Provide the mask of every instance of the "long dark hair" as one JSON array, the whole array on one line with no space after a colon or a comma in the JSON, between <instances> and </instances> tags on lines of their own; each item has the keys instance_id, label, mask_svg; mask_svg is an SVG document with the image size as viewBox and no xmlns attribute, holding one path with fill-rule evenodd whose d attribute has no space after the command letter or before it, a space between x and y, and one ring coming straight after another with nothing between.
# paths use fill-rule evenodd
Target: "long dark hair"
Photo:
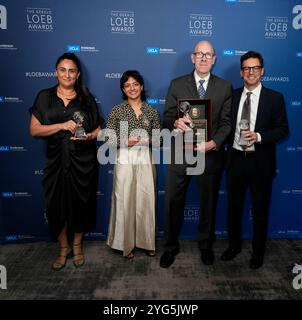
<instances>
[{"instance_id":1,"label":"long dark hair","mask_svg":"<svg viewBox=\"0 0 302 320\"><path fill-rule=\"evenodd\" d=\"M144 101L146 100L146 95L145 90L143 77L141 75L137 70L128 70L124 72L120 80L120 87L122 94L124 100L127 100L127 95L123 92L125 82L127 82L130 77L134 78L139 84L143 86L143 89L141 93L141 100Z\"/></svg>"},{"instance_id":2,"label":"long dark hair","mask_svg":"<svg viewBox=\"0 0 302 320\"><path fill-rule=\"evenodd\" d=\"M89 94L89 92L87 88L83 85L83 81L82 68L81 63L78 57L73 53L64 53L57 59L55 67L56 67L57 70L57 67L62 60L64 60L64 59L73 61L74 63L77 67L78 71L80 74L74 86L74 88L76 92L78 97L81 102L86 101Z\"/></svg>"}]
</instances>

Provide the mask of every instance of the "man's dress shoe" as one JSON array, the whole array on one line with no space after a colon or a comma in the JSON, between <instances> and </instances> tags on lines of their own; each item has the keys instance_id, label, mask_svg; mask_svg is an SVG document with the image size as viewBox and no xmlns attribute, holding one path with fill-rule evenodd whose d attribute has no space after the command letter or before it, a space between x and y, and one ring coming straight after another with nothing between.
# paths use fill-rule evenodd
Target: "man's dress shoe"
<instances>
[{"instance_id":1,"label":"man's dress shoe","mask_svg":"<svg viewBox=\"0 0 302 320\"><path fill-rule=\"evenodd\" d=\"M175 256L179 253L179 249L176 249L172 251L165 251L162 255L160 259L160 267L165 268L166 268L170 267L173 263L175 259Z\"/></svg>"},{"instance_id":2,"label":"man's dress shoe","mask_svg":"<svg viewBox=\"0 0 302 320\"><path fill-rule=\"evenodd\" d=\"M213 265L214 261L214 254L212 250L210 249L201 249L201 258L202 262L206 265Z\"/></svg>"},{"instance_id":3,"label":"man's dress shoe","mask_svg":"<svg viewBox=\"0 0 302 320\"><path fill-rule=\"evenodd\" d=\"M263 265L263 261L264 259L263 255L252 255L250 262L250 266L249 264L250 269L254 269L254 270L259 268Z\"/></svg>"},{"instance_id":4,"label":"man's dress shoe","mask_svg":"<svg viewBox=\"0 0 302 320\"><path fill-rule=\"evenodd\" d=\"M236 249L236 248L229 247L228 249L224 251L221 257L221 260L224 261L228 261L233 260L236 256L236 255L240 253L241 251L240 249Z\"/></svg>"}]
</instances>

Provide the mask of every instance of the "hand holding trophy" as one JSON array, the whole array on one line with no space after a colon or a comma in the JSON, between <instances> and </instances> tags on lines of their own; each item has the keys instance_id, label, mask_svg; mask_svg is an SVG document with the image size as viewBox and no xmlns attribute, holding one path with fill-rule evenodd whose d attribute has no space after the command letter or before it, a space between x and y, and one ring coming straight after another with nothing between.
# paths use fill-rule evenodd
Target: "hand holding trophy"
<instances>
[{"instance_id":1,"label":"hand holding trophy","mask_svg":"<svg viewBox=\"0 0 302 320\"><path fill-rule=\"evenodd\" d=\"M77 138L82 139L87 137L87 135L83 127L84 118L83 114L79 111L76 111L73 116L73 120L76 122L77 126L76 130L75 131L74 138Z\"/></svg>"},{"instance_id":2,"label":"hand holding trophy","mask_svg":"<svg viewBox=\"0 0 302 320\"><path fill-rule=\"evenodd\" d=\"M240 128L239 139L238 143L243 149L247 149L245 148L249 147L249 141L243 136L243 132L249 130L249 121L245 119L241 119L239 122L239 130Z\"/></svg>"},{"instance_id":3,"label":"hand holding trophy","mask_svg":"<svg viewBox=\"0 0 302 320\"><path fill-rule=\"evenodd\" d=\"M187 101L182 101L181 103L180 101L179 107L179 111L183 113L183 115L187 117L191 122L190 121L189 126L192 130L195 126L190 116L190 112L191 108L190 103Z\"/></svg>"},{"instance_id":4,"label":"hand holding trophy","mask_svg":"<svg viewBox=\"0 0 302 320\"><path fill-rule=\"evenodd\" d=\"M196 144L197 143L209 141L211 138L211 103L209 99L178 99L178 118L184 117L188 120L186 124L190 129L185 131L184 136L184 142Z\"/></svg>"}]
</instances>

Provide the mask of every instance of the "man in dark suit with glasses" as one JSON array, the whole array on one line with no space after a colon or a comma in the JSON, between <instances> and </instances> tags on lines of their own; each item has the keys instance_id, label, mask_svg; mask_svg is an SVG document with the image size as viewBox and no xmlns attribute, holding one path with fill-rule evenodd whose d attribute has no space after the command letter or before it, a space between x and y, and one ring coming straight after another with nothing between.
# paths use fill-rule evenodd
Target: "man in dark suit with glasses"
<instances>
[{"instance_id":1,"label":"man in dark suit with glasses","mask_svg":"<svg viewBox=\"0 0 302 320\"><path fill-rule=\"evenodd\" d=\"M197 176L198 186L197 191L200 203L199 234L199 246L201 253L201 260L206 265L212 265L214 261L212 246L215 239L215 224L216 206L218 198L221 175L223 170L224 144L231 130L230 122L231 92L231 85L228 81L216 76L210 72L215 63L216 57L212 44L207 41L200 41L195 47L190 59L195 67L192 73L180 77L171 81L166 98L163 127L171 130L176 130L184 132L190 130L191 119L185 115L179 119L177 113L177 99L195 99L202 98L211 100L212 110L212 138L198 146L200 151L205 153L205 171ZM166 242L164 252L160 260L160 266L167 269L173 262L180 249L178 239L184 218L185 198L191 175L187 174L188 163L178 164L172 161L168 168L168 174L166 184L165 207L165 232Z\"/></svg>"},{"instance_id":2,"label":"man in dark suit with glasses","mask_svg":"<svg viewBox=\"0 0 302 320\"><path fill-rule=\"evenodd\" d=\"M229 245L228 249L222 254L221 259L225 261L232 260L241 251L242 229L242 218L244 206L244 200L248 187L251 193L253 224L252 254L249 265L251 269L259 269L263 263L267 234L269 207L271 195L273 178L276 168L276 144L288 135L288 124L283 94L265 87L261 83L261 77L264 73L263 58L259 52L249 51L241 57L241 67L240 74L244 81L244 87L235 90L233 94L231 117L232 131L230 136L227 169L228 233ZM242 121L248 122L247 128L241 128Z\"/></svg>"}]
</instances>

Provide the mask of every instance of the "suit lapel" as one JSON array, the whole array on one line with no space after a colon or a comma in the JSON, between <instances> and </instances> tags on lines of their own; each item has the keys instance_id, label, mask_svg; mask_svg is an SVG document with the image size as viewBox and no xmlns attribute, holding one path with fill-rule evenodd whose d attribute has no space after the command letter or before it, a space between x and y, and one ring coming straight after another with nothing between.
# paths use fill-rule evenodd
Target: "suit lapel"
<instances>
[{"instance_id":1,"label":"suit lapel","mask_svg":"<svg viewBox=\"0 0 302 320\"><path fill-rule=\"evenodd\" d=\"M256 120L255 125L255 129L253 130L257 131L260 123L261 123L261 119L265 118L264 117L264 113L266 112L267 108L265 107L266 95L266 88L262 85L261 91L260 94L258 106Z\"/></svg>"},{"instance_id":2,"label":"suit lapel","mask_svg":"<svg viewBox=\"0 0 302 320\"><path fill-rule=\"evenodd\" d=\"M194 73L191 73L188 78L187 81L186 85L188 90L189 91L191 96L195 98L199 98L199 97L196 86L194 75Z\"/></svg>"},{"instance_id":3,"label":"suit lapel","mask_svg":"<svg viewBox=\"0 0 302 320\"><path fill-rule=\"evenodd\" d=\"M236 93L233 97L234 101L232 102L234 107L233 116L234 116L234 120L236 120L238 115L239 106L241 97L243 90L243 88L239 89L241 90L236 91Z\"/></svg>"},{"instance_id":4,"label":"suit lapel","mask_svg":"<svg viewBox=\"0 0 302 320\"><path fill-rule=\"evenodd\" d=\"M209 80L206 92L204 97L205 99L209 99L211 97L215 96L215 79L213 75L211 73Z\"/></svg>"}]
</instances>

